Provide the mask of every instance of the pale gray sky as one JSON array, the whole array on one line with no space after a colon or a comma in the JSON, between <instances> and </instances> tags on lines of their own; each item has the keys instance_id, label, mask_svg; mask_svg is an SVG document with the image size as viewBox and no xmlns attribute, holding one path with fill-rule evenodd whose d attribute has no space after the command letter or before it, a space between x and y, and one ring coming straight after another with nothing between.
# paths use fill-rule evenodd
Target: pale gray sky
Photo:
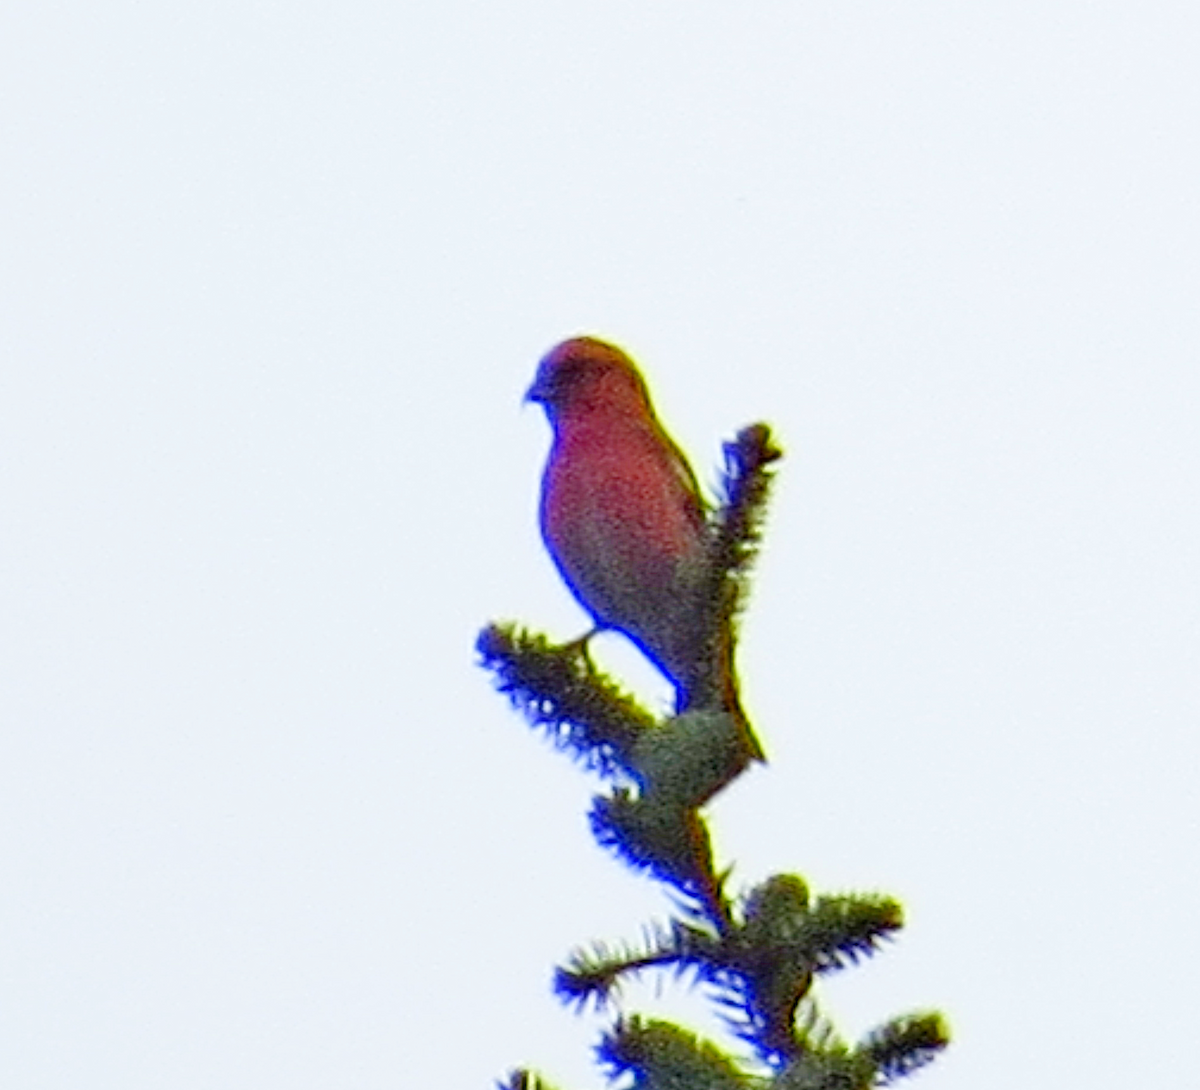
<instances>
[{"instance_id":1,"label":"pale gray sky","mask_svg":"<svg viewBox=\"0 0 1200 1090\"><path fill-rule=\"evenodd\" d=\"M13 1090L485 1087L515 1064L532 1064L567 1090L601 1085L588 1051L604 1020L576 1017L549 996L550 971L580 942L636 937L666 900L591 844L584 817L594 785L527 732L473 663L474 633L490 618L518 618L567 638L585 624L537 541L534 498L549 433L539 411L518 404L541 352L582 330L617 339L644 364L664 419L710 481L722 438L765 417L787 450L741 657L747 704L773 757L712 808L718 849L742 888L780 870L804 873L819 891L886 890L906 902L910 925L889 952L823 987L835 1019L852 1036L897 1012L937 1006L950 1016L955 1046L912 1086L982 1090L1183 1086L1194 1068L1200 815L1198 332L1198 16L1184 3L508 3L77 3L9 5L0 16L0 368L0 1027L0 1084ZM612 637L599 653L660 702L664 691ZM628 1010L658 1009L653 988L630 993Z\"/></svg>"}]
</instances>

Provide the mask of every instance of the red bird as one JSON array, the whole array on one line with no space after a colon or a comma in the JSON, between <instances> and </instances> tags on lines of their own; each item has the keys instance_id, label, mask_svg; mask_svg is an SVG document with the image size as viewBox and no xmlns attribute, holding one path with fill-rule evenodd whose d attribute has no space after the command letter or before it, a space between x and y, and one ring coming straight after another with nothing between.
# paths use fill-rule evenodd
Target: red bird
<instances>
[{"instance_id":1,"label":"red bird","mask_svg":"<svg viewBox=\"0 0 1200 1090\"><path fill-rule=\"evenodd\" d=\"M542 403L555 434L544 475L540 511L542 535L553 560L575 597L594 619L598 629L616 629L631 639L676 687L678 711L703 708L727 711L734 719L749 757L766 759L740 705L733 665L732 633L727 630L710 640L704 597L708 573L708 523L694 471L655 415L644 380L632 360L619 348L589 336L564 341L544 356L526 399Z\"/></svg>"}]
</instances>

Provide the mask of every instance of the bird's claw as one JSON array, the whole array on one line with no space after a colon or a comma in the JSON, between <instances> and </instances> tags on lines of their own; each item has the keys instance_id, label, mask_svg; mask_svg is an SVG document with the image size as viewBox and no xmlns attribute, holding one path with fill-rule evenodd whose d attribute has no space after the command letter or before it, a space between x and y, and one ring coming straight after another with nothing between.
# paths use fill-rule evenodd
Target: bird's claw
<instances>
[{"instance_id":1,"label":"bird's claw","mask_svg":"<svg viewBox=\"0 0 1200 1090\"><path fill-rule=\"evenodd\" d=\"M597 673L597 669L590 655L589 646L590 641L601 629L593 628L582 636L560 646L559 650L562 655L581 658L587 669L588 673L593 675Z\"/></svg>"}]
</instances>

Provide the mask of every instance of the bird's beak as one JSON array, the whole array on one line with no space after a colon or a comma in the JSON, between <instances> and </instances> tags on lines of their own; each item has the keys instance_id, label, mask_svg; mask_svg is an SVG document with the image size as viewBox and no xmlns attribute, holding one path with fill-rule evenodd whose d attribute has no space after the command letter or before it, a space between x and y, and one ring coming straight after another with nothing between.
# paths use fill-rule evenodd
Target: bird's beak
<instances>
[{"instance_id":1,"label":"bird's beak","mask_svg":"<svg viewBox=\"0 0 1200 1090\"><path fill-rule=\"evenodd\" d=\"M524 395L523 402L529 402L544 403L548 401L551 392L547 383L540 372Z\"/></svg>"}]
</instances>

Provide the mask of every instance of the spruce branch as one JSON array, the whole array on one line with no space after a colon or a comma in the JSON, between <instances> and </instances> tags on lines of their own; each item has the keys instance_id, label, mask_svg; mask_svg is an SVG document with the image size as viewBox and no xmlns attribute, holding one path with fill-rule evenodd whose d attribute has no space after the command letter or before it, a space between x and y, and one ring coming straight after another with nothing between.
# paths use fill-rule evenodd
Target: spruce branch
<instances>
[{"instance_id":1,"label":"spruce branch","mask_svg":"<svg viewBox=\"0 0 1200 1090\"><path fill-rule=\"evenodd\" d=\"M618 988L621 978L638 975L649 969L659 968L671 970L677 979L691 975L696 980L710 978L713 967L720 962L721 937L705 923L697 925L673 919L668 925L656 924L647 927L640 950L627 946L615 948L603 943L595 943L587 950L576 951L565 965L556 971L555 990L564 1002L581 1005L591 1001L599 1007L606 1005Z\"/></svg>"},{"instance_id":2,"label":"spruce branch","mask_svg":"<svg viewBox=\"0 0 1200 1090\"><path fill-rule=\"evenodd\" d=\"M725 691L731 673L740 615L748 598L750 570L758 553L773 474L773 463L782 458L782 451L774 445L768 425L760 423L743 428L733 441L723 445L725 463L717 485L718 507L707 514L706 557L700 584L700 612L696 632L698 673L692 680L692 707L720 707L726 702ZM742 753L742 766L752 754Z\"/></svg>"},{"instance_id":3,"label":"spruce branch","mask_svg":"<svg viewBox=\"0 0 1200 1090\"><path fill-rule=\"evenodd\" d=\"M557 1090L555 1088L533 1073L525 1069L517 1069L510 1073L508 1080L497 1084L497 1090Z\"/></svg>"},{"instance_id":4,"label":"spruce branch","mask_svg":"<svg viewBox=\"0 0 1200 1090\"><path fill-rule=\"evenodd\" d=\"M630 757L630 764L643 793L682 807L700 807L745 770L747 758L742 740L731 717L722 711L694 710L675 716L657 728L641 733Z\"/></svg>"},{"instance_id":5,"label":"spruce branch","mask_svg":"<svg viewBox=\"0 0 1200 1090\"><path fill-rule=\"evenodd\" d=\"M557 748L570 752L588 769L609 777L621 770L630 772L630 758L639 739L655 727L655 719L605 675L595 672L574 645L556 646L543 635L530 633L513 625L490 624L479 634L476 646L483 666L494 674L496 685L536 728L542 729Z\"/></svg>"},{"instance_id":6,"label":"spruce branch","mask_svg":"<svg viewBox=\"0 0 1200 1090\"><path fill-rule=\"evenodd\" d=\"M817 1003L809 996L800 1005L795 1017L794 1033L801 1054L818 1055L843 1055L849 1053L849 1048L839 1035L830 1020L822 1014Z\"/></svg>"},{"instance_id":7,"label":"spruce branch","mask_svg":"<svg viewBox=\"0 0 1200 1090\"><path fill-rule=\"evenodd\" d=\"M941 1016L935 1013L917 1014L897 1018L875 1031L856 1047L850 1048L836 1036L826 1021L812 1009L801 1013L796 1035L803 1047L776 1079L773 1090L865 1090L889 1084L931 1062L949 1044L949 1035Z\"/></svg>"},{"instance_id":8,"label":"spruce branch","mask_svg":"<svg viewBox=\"0 0 1200 1090\"><path fill-rule=\"evenodd\" d=\"M840 896L819 898L811 904L806 884L795 874L771 877L746 897L741 924L711 937L702 930L679 924L673 932L675 960L686 964L711 986L713 1000L724 1009L726 1021L735 1034L753 1045L763 1059L772 1064L812 1048L811 1035L818 1025L815 1006L808 1002L808 1027L797 1026L796 1011L809 992L814 975L835 970L875 951L879 942L900 926L899 906L889 899L875 896Z\"/></svg>"},{"instance_id":9,"label":"spruce branch","mask_svg":"<svg viewBox=\"0 0 1200 1090\"><path fill-rule=\"evenodd\" d=\"M555 990L565 1001L581 1005L591 1001L601 1008L613 997L621 979L652 969L668 969L708 984L713 1001L724 1009L726 1022L737 1036L750 1043L768 1064L777 1065L811 1051L850 1050L837 1040L808 995L815 974L834 970L873 951L879 941L899 925L899 907L887 898L840 896L819 898L811 905L806 884L795 874L770 878L746 896L741 926L733 925L723 900L719 916L695 915L693 923L680 920L648 929L640 949L594 944L589 951L577 951L556 976Z\"/></svg>"},{"instance_id":10,"label":"spruce branch","mask_svg":"<svg viewBox=\"0 0 1200 1090\"><path fill-rule=\"evenodd\" d=\"M800 939L812 953L815 972L824 973L843 968L877 952L884 941L888 941L903 926L902 907L894 899L879 895L834 895L819 897L806 921L805 932Z\"/></svg>"},{"instance_id":11,"label":"spruce branch","mask_svg":"<svg viewBox=\"0 0 1200 1090\"><path fill-rule=\"evenodd\" d=\"M633 1090L746 1090L760 1082L742 1074L733 1060L715 1045L670 1023L635 1017L619 1020L597 1048L598 1057L613 1081L625 1074L634 1075Z\"/></svg>"},{"instance_id":12,"label":"spruce branch","mask_svg":"<svg viewBox=\"0 0 1200 1090\"><path fill-rule=\"evenodd\" d=\"M773 464L783 457L783 451L775 445L768 425L760 423L744 427L733 440L723 445L725 464L718 483L719 506L711 517L710 567L715 579L710 595L717 617L731 624L742 608L748 588L748 576L760 548L767 504L774 475Z\"/></svg>"},{"instance_id":13,"label":"spruce branch","mask_svg":"<svg viewBox=\"0 0 1200 1090\"><path fill-rule=\"evenodd\" d=\"M566 964L555 972L554 991L564 1002L581 1007L591 1001L599 1010L606 1006L618 988L621 978L638 975L649 969L669 966L677 962L673 951L664 948L639 954L629 950L615 951L600 943L595 943L590 951L577 951Z\"/></svg>"},{"instance_id":14,"label":"spruce branch","mask_svg":"<svg viewBox=\"0 0 1200 1090\"><path fill-rule=\"evenodd\" d=\"M785 1068L773 1085L773 1090L870 1090L876 1080L876 1071L868 1058L840 1046L818 1051L805 1051Z\"/></svg>"},{"instance_id":15,"label":"spruce branch","mask_svg":"<svg viewBox=\"0 0 1200 1090\"><path fill-rule=\"evenodd\" d=\"M728 906L713 867L710 837L706 824L694 808L652 795L639 798L620 787L610 795L595 798L589 818L593 834L601 846L611 851L636 870L642 870L671 885L686 898L700 901L707 917L724 922L728 916Z\"/></svg>"},{"instance_id":16,"label":"spruce branch","mask_svg":"<svg viewBox=\"0 0 1200 1090\"><path fill-rule=\"evenodd\" d=\"M870 1057L877 1069L877 1080L882 1086L910 1074L934 1060L949 1044L949 1031L942 1016L935 1011L898 1017L875 1030L860 1044L859 1051Z\"/></svg>"}]
</instances>

